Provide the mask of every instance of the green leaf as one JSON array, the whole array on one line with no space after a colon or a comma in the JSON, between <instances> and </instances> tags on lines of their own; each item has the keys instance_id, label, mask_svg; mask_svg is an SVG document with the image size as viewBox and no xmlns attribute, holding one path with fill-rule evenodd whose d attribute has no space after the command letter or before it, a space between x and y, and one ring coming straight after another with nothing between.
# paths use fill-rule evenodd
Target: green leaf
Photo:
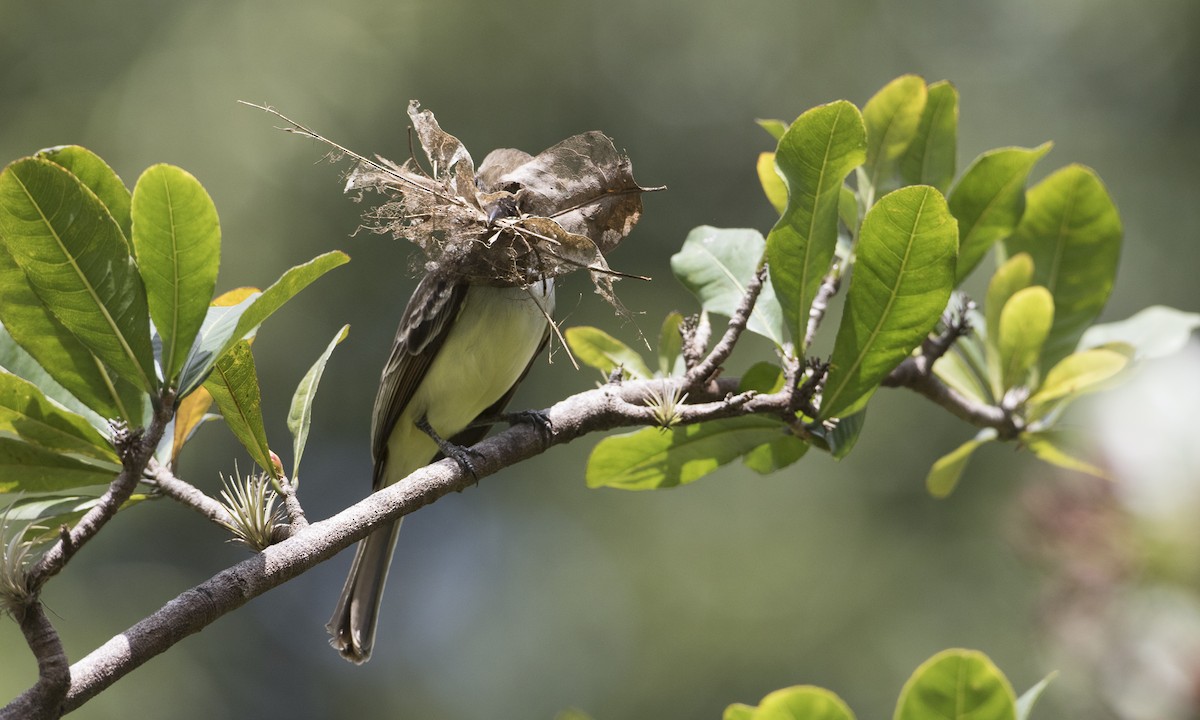
<instances>
[{"instance_id":1,"label":"green leaf","mask_svg":"<svg viewBox=\"0 0 1200 720\"><path fill-rule=\"evenodd\" d=\"M14 438L0 437L0 493L39 493L56 492L80 487L109 484L114 478L116 473L106 467L84 461L30 444Z\"/></svg>"},{"instance_id":2,"label":"green leaf","mask_svg":"<svg viewBox=\"0 0 1200 720\"><path fill-rule=\"evenodd\" d=\"M24 274L4 248L0 236L0 324L0 365L34 382L69 407L73 404L51 388L39 378L44 374L65 390L63 392L104 418L122 418L135 425L141 424L144 394L111 373L49 310L30 286Z\"/></svg>"},{"instance_id":3,"label":"green leaf","mask_svg":"<svg viewBox=\"0 0 1200 720\"><path fill-rule=\"evenodd\" d=\"M772 393L777 392L783 388L785 380L783 369L776 363L761 361L751 366L741 377L738 386L738 392L743 393L752 391L759 393Z\"/></svg>"},{"instance_id":4,"label":"green leaf","mask_svg":"<svg viewBox=\"0 0 1200 720\"><path fill-rule=\"evenodd\" d=\"M747 416L676 427L666 431L656 428L644 428L635 432L607 437L598 443L589 458L586 479L589 487L611 487L630 490L642 490L672 487L692 482L756 448L777 439L780 431L780 422L768 418Z\"/></svg>"},{"instance_id":5,"label":"green leaf","mask_svg":"<svg viewBox=\"0 0 1200 720\"><path fill-rule=\"evenodd\" d=\"M763 152L759 156L756 166L758 177L766 197L775 209L777 213L781 214L786 210L787 202L787 188L776 167L775 154L770 152Z\"/></svg>"},{"instance_id":6,"label":"green leaf","mask_svg":"<svg viewBox=\"0 0 1200 720\"><path fill-rule=\"evenodd\" d=\"M1033 271L1033 261L1027 253L1020 253L1011 257L999 267L989 282L984 307L984 313L986 320L986 336L994 347L999 331L1001 312L1009 300L1015 293L1032 285Z\"/></svg>"},{"instance_id":7,"label":"green leaf","mask_svg":"<svg viewBox=\"0 0 1200 720\"><path fill-rule=\"evenodd\" d=\"M201 383L212 368L214 362L228 351L235 343L253 334L261 323L307 286L330 270L349 261L349 257L340 251L333 251L319 256L308 262L290 269L262 294L248 287L237 292L236 305L215 302L209 309L180 375L180 397L185 396Z\"/></svg>"},{"instance_id":8,"label":"green leaf","mask_svg":"<svg viewBox=\"0 0 1200 720\"><path fill-rule=\"evenodd\" d=\"M954 649L939 653L921 665L909 679L902 690L894 716L894 720L928 720L933 717L942 720L1015 720L1015 695L1008 680L986 655L977 651Z\"/></svg>"},{"instance_id":9,"label":"green leaf","mask_svg":"<svg viewBox=\"0 0 1200 720\"><path fill-rule=\"evenodd\" d=\"M944 383L956 391L971 399L986 404L991 404L993 396L989 389L983 385L981 379L964 355L957 350L958 345L970 342L970 338L959 338L954 347L948 352L942 355L935 363L933 369L936 376Z\"/></svg>"},{"instance_id":10,"label":"green leaf","mask_svg":"<svg viewBox=\"0 0 1200 720\"><path fill-rule=\"evenodd\" d=\"M961 283L979 263L993 245L1011 235L1021 220L1026 206L1025 182L1032 168L1052 147L1051 143L1046 143L1034 149L1014 148L994 149L981 154L964 173L947 197L951 211L958 221L960 237L957 270L957 282Z\"/></svg>"},{"instance_id":11,"label":"green leaf","mask_svg":"<svg viewBox=\"0 0 1200 720\"><path fill-rule=\"evenodd\" d=\"M739 703L728 705L723 714L722 720L754 720L754 707Z\"/></svg>"},{"instance_id":12,"label":"green leaf","mask_svg":"<svg viewBox=\"0 0 1200 720\"><path fill-rule=\"evenodd\" d=\"M682 339L681 328L683 321L683 315L678 312L672 312L667 315L662 324L660 331L658 349L659 373L662 377L669 377L676 374L676 371L682 372L682 365L680 361L682 357Z\"/></svg>"},{"instance_id":13,"label":"green leaf","mask_svg":"<svg viewBox=\"0 0 1200 720\"><path fill-rule=\"evenodd\" d=\"M35 385L14 375L0 371L0 436L14 435L27 442L47 450L92 458L106 465L112 474L120 471L120 462L110 442L83 418L51 403Z\"/></svg>"},{"instance_id":14,"label":"green leaf","mask_svg":"<svg viewBox=\"0 0 1200 720\"><path fill-rule=\"evenodd\" d=\"M257 299L262 294L255 290L247 289L251 291L233 305L214 303L208 310L181 372L178 385L179 389L178 397L182 399L192 392L203 383L220 353L226 350L236 330L241 317Z\"/></svg>"},{"instance_id":15,"label":"green leaf","mask_svg":"<svg viewBox=\"0 0 1200 720\"><path fill-rule=\"evenodd\" d=\"M971 456L978 447L996 439L998 434L993 428L986 428L978 432L974 438L964 443L954 450L936 461L931 468L926 479L926 488L933 497L940 498L948 497L956 487L966 467Z\"/></svg>"},{"instance_id":16,"label":"green leaf","mask_svg":"<svg viewBox=\"0 0 1200 720\"><path fill-rule=\"evenodd\" d=\"M344 325L302 379L295 391L287 420L287 426L294 439L294 447L292 481L297 481L299 465L309 432L311 422L313 401L325 367L335 347L347 337L350 325Z\"/></svg>"},{"instance_id":17,"label":"green leaf","mask_svg":"<svg viewBox=\"0 0 1200 720\"><path fill-rule=\"evenodd\" d=\"M1056 364L1047 374L1044 381L1033 396L1029 398L1028 403L1032 408L1068 397L1074 398L1104 388L1109 381L1129 365L1131 359L1120 352L1103 348L1094 348L1069 355Z\"/></svg>"},{"instance_id":18,"label":"green leaf","mask_svg":"<svg viewBox=\"0 0 1200 720\"><path fill-rule=\"evenodd\" d=\"M259 296L254 301L238 319L237 325L229 344L231 346L252 332L271 315L311 283L329 271L348 262L350 257L341 251L332 251L323 254L306 263L294 267L288 270Z\"/></svg>"},{"instance_id":19,"label":"green leaf","mask_svg":"<svg viewBox=\"0 0 1200 720\"><path fill-rule=\"evenodd\" d=\"M832 260L837 241L838 212L844 178L866 158L866 137L862 116L854 105L844 100L810 109L794 122L780 141L776 154L776 163L788 187L788 207L767 237L767 247L772 283L782 305L783 318L794 341L799 345L805 337L811 304Z\"/></svg>"},{"instance_id":20,"label":"green leaf","mask_svg":"<svg viewBox=\"0 0 1200 720\"><path fill-rule=\"evenodd\" d=\"M616 368L622 367L632 379L647 379L653 376L642 357L635 351L619 340L597 328L588 326L579 326L566 329L563 335L571 351L581 362L600 371L604 377L608 377Z\"/></svg>"},{"instance_id":21,"label":"green leaf","mask_svg":"<svg viewBox=\"0 0 1200 720\"><path fill-rule=\"evenodd\" d=\"M1051 681L1056 677L1057 673L1053 672L1048 675L1020 696L1016 702L1016 716L1017 720L1028 720L1033 708Z\"/></svg>"},{"instance_id":22,"label":"green leaf","mask_svg":"<svg viewBox=\"0 0 1200 720\"><path fill-rule=\"evenodd\" d=\"M1005 304L999 316L996 346L1000 371L1001 387L1005 390L1025 383L1030 370L1036 367L1043 346L1048 336L1054 317L1053 299L1048 290L1040 286L1033 286L1018 290Z\"/></svg>"},{"instance_id":23,"label":"green leaf","mask_svg":"<svg viewBox=\"0 0 1200 720\"><path fill-rule=\"evenodd\" d=\"M127 240L131 237L131 195L129 190L115 172L98 155L80 146L68 145L46 149L37 153L36 157L48 160L66 169L91 190L106 207Z\"/></svg>"},{"instance_id":24,"label":"green leaf","mask_svg":"<svg viewBox=\"0 0 1200 720\"><path fill-rule=\"evenodd\" d=\"M82 417L96 430L107 431L109 426L107 421L60 385L26 352L12 338L4 327L0 324L0 371L8 372L33 384L48 398L53 400L68 410Z\"/></svg>"},{"instance_id":25,"label":"green leaf","mask_svg":"<svg viewBox=\"0 0 1200 720\"><path fill-rule=\"evenodd\" d=\"M1083 350L1117 342L1124 342L1134 347L1139 360L1160 358L1176 353L1186 345L1200 325L1200 313L1191 313L1164 306L1151 306L1140 311L1126 320L1090 326L1085 332L1079 344L1079 349Z\"/></svg>"},{"instance_id":26,"label":"green leaf","mask_svg":"<svg viewBox=\"0 0 1200 720\"><path fill-rule=\"evenodd\" d=\"M122 231L99 199L71 173L46 159L24 158L9 165L0 175L0 237L35 291L52 312L90 351L121 375L148 392L157 388L145 292Z\"/></svg>"},{"instance_id":27,"label":"green leaf","mask_svg":"<svg viewBox=\"0 0 1200 720\"><path fill-rule=\"evenodd\" d=\"M886 195L870 210L864 220L845 309L836 338L821 406L821 415L825 418L851 414L862 408L887 374L909 355L934 328L949 299L953 287L957 228L941 194L929 186L909 186Z\"/></svg>"},{"instance_id":28,"label":"green leaf","mask_svg":"<svg viewBox=\"0 0 1200 720\"><path fill-rule=\"evenodd\" d=\"M983 310L985 320L983 337L986 341L985 353L987 373L991 398L996 399L1002 398L1006 388L1002 380L1001 363L997 341L1000 335L1000 316L1008 301L1015 293L1032 285L1033 269L1033 262L1027 253L1020 253L1010 258L999 266L989 283Z\"/></svg>"},{"instance_id":29,"label":"green leaf","mask_svg":"<svg viewBox=\"0 0 1200 720\"><path fill-rule=\"evenodd\" d=\"M928 86L928 96L914 138L900 161L900 175L904 184L923 184L933 186L943 193L948 191L956 170L957 128L959 114L957 90L947 81L939 81Z\"/></svg>"},{"instance_id":30,"label":"green leaf","mask_svg":"<svg viewBox=\"0 0 1200 720\"><path fill-rule=\"evenodd\" d=\"M211 394L231 431L249 452L253 460L273 477L277 477L277 472L271 459L262 416L260 391L254 362L249 343L243 340L235 344L231 350L217 361L209 378L204 384L205 389Z\"/></svg>"},{"instance_id":31,"label":"green leaf","mask_svg":"<svg viewBox=\"0 0 1200 720\"><path fill-rule=\"evenodd\" d=\"M769 474L795 463L808 451L809 444L788 432L783 424L778 423L778 437L746 452L742 458L745 466L761 474ZM785 378L782 367L773 363L759 362L749 368L741 377L738 388L739 393L752 391L760 393L773 393L783 389Z\"/></svg>"},{"instance_id":32,"label":"green leaf","mask_svg":"<svg viewBox=\"0 0 1200 720\"><path fill-rule=\"evenodd\" d=\"M865 104L862 112L867 138L865 165L864 169L871 187L876 190L875 195L881 195L880 189L886 189L896 172L898 163L915 138L927 103L928 91L924 79L915 75L904 75L889 82Z\"/></svg>"},{"instance_id":33,"label":"green leaf","mask_svg":"<svg viewBox=\"0 0 1200 720\"><path fill-rule=\"evenodd\" d=\"M824 433L824 437L830 453L837 461L846 457L857 443L865 424L866 408L857 412L837 418L836 424L832 430Z\"/></svg>"},{"instance_id":34,"label":"green leaf","mask_svg":"<svg viewBox=\"0 0 1200 720\"><path fill-rule=\"evenodd\" d=\"M720 229L708 226L694 228L688 235L680 251L671 257L671 267L676 276L700 301L705 310L731 317L740 305L748 284L754 275L765 248L765 242L758 231L750 229ZM780 345L784 342L781 310L770 281L764 285L748 321L747 329L765 337Z\"/></svg>"},{"instance_id":35,"label":"green leaf","mask_svg":"<svg viewBox=\"0 0 1200 720\"><path fill-rule=\"evenodd\" d=\"M162 341L162 370L167 382L174 382L203 322L215 287L220 256L220 228L217 212L210 197L198 180L182 169L160 163L147 169L138 180L132 196L133 244L146 291L151 316Z\"/></svg>"},{"instance_id":36,"label":"green leaf","mask_svg":"<svg viewBox=\"0 0 1200 720\"><path fill-rule=\"evenodd\" d=\"M39 536L48 539L56 539L59 535L59 528L63 525L73 526L85 513L99 503L99 497L95 495L55 495L47 496L21 497L8 506L0 509L0 516L12 524L36 524L31 533L35 538ZM141 493L134 493L122 504L120 511L147 499L148 495ZM95 488L98 493L108 488L104 484ZM28 532L25 539L33 539Z\"/></svg>"},{"instance_id":37,"label":"green leaf","mask_svg":"<svg viewBox=\"0 0 1200 720\"><path fill-rule=\"evenodd\" d=\"M1042 461L1069 470L1085 473L1103 479L1110 479L1109 475L1102 469L1076 456L1074 449L1081 443L1081 438L1067 431L1053 430L1043 430L1036 432L1025 432L1020 434L1020 441Z\"/></svg>"},{"instance_id":38,"label":"green leaf","mask_svg":"<svg viewBox=\"0 0 1200 720\"><path fill-rule=\"evenodd\" d=\"M788 125L784 121L776 119L759 119L755 122L773 137L777 142L781 139L788 129Z\"/></svg>"},{"instance_id":39,"label":"green leaf","mask_svg":"<svg viewBox=\"0 0 1200 720\"><path fill-rule=\"evenodd\" d=\"M787 432L783 425L779 424L777 438L747 451L743 456L743 465L760 474L767 475L775 472L793 464L803 457L809 448L809 444Z\"/></svg>"},{"instance_id":40,"label":"green leaf","mask_svg":"<svg viewBox=\"0 0 1200 720\"><path fill-rule=\"evenodd\" d=\"M1055 320L1042 359L1043 368L1049 367L1071 352L1088 326L1099 314L1111 293L1117 269L1123 232L1117 210L1100 179L1091 169L1078 165L1071 165L1054 173L1030 189L1027 195L1027 209L1018 227L1005 244L1009 253L1028 252L1034 261L1034 282L1046 286L1054 296Z\"/></svg>"},{"instance_id":41,"label":"green leaf","mask_svg":"<svg viewBox=\"0 0 1200 720\"><path fill-rule=\"evenodd\" d=\"M775 691L764 697L757 709L750 717L754 720L854 720L855 716L844 702L835 694L828 690L812 686L795 686Z\"/></svg>"}]
</instances>

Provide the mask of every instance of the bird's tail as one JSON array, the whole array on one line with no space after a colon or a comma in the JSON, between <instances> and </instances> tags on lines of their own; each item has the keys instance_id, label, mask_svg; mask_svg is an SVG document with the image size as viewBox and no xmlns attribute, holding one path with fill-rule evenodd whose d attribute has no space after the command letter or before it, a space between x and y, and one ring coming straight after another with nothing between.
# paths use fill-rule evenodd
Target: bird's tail
<instances>
[{"instance_id":1,"label":"bird's tail","mask_svg":"<svg viewBox=\"0 0 1200 720\"><path fill-rule=\"evenodd\" d=\"M365 663L370 657L374 641L380 604L401 523L399 518L393 524L379 528L359 543L351 569L334 613L327 626L331 638L330 642L344 658L356 664Z\"/></svg>"}]
</instances>

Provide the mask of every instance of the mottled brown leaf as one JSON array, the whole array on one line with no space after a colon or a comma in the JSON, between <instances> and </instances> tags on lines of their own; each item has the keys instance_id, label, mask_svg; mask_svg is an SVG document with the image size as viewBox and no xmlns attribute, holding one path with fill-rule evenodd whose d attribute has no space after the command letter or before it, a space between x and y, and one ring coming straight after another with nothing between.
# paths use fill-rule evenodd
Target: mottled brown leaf
<instances>
[{"instance_id":1,"label":"mottled brown leaf","mask_svg":"<svg viewBox=\"0 0 1200 720\"><path fill-rule=\"evenodd\" d=\"M589 270L598 293L617 309L622 310L611 288L616 276L604 258L630 232L641 215L641 187L634 181L630 162L603 133L593 131L569 138L535 156L516 149L497 149L488 154L477 171L463 143L440 128L433 114L413 101L408 113L431 170L427 172L412 159L401 165L380 157L373 161L355 155L359 161L347 177L346 192L375 191L386 199L365 213L365 229L407 240L421 248L425 257L423 271L458 276L478 284L523 285L542 277L561 276L580 269Z\"/></svg>"}]
</instances>

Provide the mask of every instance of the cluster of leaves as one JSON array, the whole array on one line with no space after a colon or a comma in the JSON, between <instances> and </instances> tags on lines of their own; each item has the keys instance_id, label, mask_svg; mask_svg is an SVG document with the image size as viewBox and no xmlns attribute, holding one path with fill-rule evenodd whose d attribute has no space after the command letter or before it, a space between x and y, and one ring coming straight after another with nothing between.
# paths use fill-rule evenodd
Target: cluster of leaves
<instances>
[{"instance_id":1,"label":"cluster of leaves","mask_svg":"<svg viewBox=\"0 0 1200 720\"><path fill-rule=\"evenodd\" d=\"M981 652L969 650L954 649L940 652L918 667L901 691L894 714L895 720L1025 720L1051 678L1044 679L1017 698L1007 677ZM770 693L756 706L737 704L729 706L724 713L724 720L854 720L855 715L836 694L815 686L795 686Z\"/></svg>"},{"instance_id":2,"label":"cluster of leaves","mask_svg":"<svg viewBox=\"0 0 1200 720\"><path fill-rule=\"evenodd\" d=\"M342 252L330 252L291 269L264 291L245 287L214 297L222 236L216 209L201 184L185 170L162 163L145 170L131 191L102 159L82 147L64 145L9 163L0 176L0 495L7 495L6 525L28 539L79 519L122 469L122 458L113 442L113 428L148 429L156 417L167 418L155 457L168 467L214 403L262 469L277 476L264 435L257 378L249 345L261 323L314 280L349 259ZM297 462L306 436L313 378L306 378L292 408ZM126 505L149 497L143 492L133 494Z\"/></svg>"},{"instance_id":3,"label":"cluster of leaves","mask_svg":"<svg viewBox=\"0 0 1200 720\"><path fill-rule=\"evenodd\" d=\"M774 342L783 361L757 365L743 379L739 391L771 392L808 385L817 390L811 406L779 421L758 415L611 436L597 445L588 465L588 484L638 490L688 483L737 458L756 471L769 473L796 461L813 445L840 458L850 451L863 426L868 401L901 363L918 355L941 331L947 340L969 330L932 368L962 403L1001 408L1013 433L986 426L975 438L937 462L928 477L929 490L942 497L952 490L975 447L993 440L1019 440L1045 461L1078 469L1101 472L1069 454L1070 440L1055 424L1070 401L1112 382L1134 360L1179 345L1200 322L1200 316L1159 308L1125 322L1090 328L1113 288L1123 231L1115 205L1094 170L1076 164L1064 167L1027 189L1029 173L1051 147L994 149L980 155L956 178L958 95L953 85L909 75L892 80L860 109L844 100L812 108L792 122L759 121L777 141L776 151L762 153L757 165L764 192L781 216L765 238L756 230L701 227L692 231L671 263L675 275L699 300L704 312L733 316L755 272L766 263L770 277L748 320L747 329ZM631 378L653 377L637 353L597 329L575 329L566 336L577 356L608 375L618 366ZM850 281L828 365L804 362L828 300L850 272ZM954 292L994 247L999 261L981 312ZM666 337L680 322L675 315L666 320L657 377L679 376L678 341Z\"/></svg>"}]
</instances>

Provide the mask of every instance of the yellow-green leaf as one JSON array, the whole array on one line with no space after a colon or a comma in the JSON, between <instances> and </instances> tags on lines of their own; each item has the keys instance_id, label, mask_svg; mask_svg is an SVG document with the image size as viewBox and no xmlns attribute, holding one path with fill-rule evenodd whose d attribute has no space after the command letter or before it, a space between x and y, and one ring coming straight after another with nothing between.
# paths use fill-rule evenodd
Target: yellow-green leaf
<instances>
[{"instance_id":1,"label":"yellow-green leaf","mask_svg":"<svg viewBox=\"0 0 1200 720\"><path fill-rule=\"evenodd\" d=\"M775 153L769 152L764 152L759 155L756 168L760 183L766 197L775 209L777 213L781 214L786 210L787 202L787 188L776 167L775 160Z\"/></svg>"},{"instance_id":2,"label":"yellow-green leaf","mask_svg":"<svg viewBox=\"0 0 1200 720\"><path fill-rule=\"evenodd\" d=\"M1101 348L1094 348L1069 355L1057 363L1047 374L1039 389L1028 401L1029 406L1037 406L1056 401L1071 396L1076 397L1103 388L1112 379L1128 366L1130 359L1126 354L1111 349Z\"/></svg>"},{"instance_id":3,"label":"yellow-green leaf","mask_svg":"<svg viewBox=\"0 0 1200 720\"><path fill-rule=\"evenodd\" d=\"M1037 432L1025 432L1020 435L1020 439L1041 461L1069 470L1086 473L1102 479L1110 479L1109 474L1099 467L1076 456L1072 448L1079 444L1080 439L1064 431L1046 430Z\"/></svg>"},{"instance_id":4,"label":"yellow-green leaf","mask_svg":"<svg viewBox=\"0 0 1200 720\"><path fill-rule=\"evenodd\" d=\"M919 667L903 687L894 716L895 720L1015 720L1015 694L1008 680L985 654L971 650L953 649L938 653Z\"/></svg>"},{"instance_id":5,"label":"yellow-green leaf","mask_svg":"<svg viewBox=\"0 0 1200 720\"><path fill-rule=\"evenodd\" d=\"M588 326L578 326L566 329L564 336L571 351L581 362L600 371L603 376L608 377L616 368L621 367L634 379L647 379L653 376L640 355L626 344L597 328Z\"/></svg>"},{"instance_id":6,"label":"yellow-green leaf","mask_svg":"<svg viewBox=\"0 0 1200 720\"><path fill-rule=\"evenodd\" d=\"M1048 290L1040 286L1032 286L1017 291L1006 302L999 316L997 337L995 342L999 364L1001 387L1005 390L1025 383L1029 371L1036 367L1039 356L1050 330L1054 315L1053 299Z\"/></svg>"},{"instance_id":7,"label":"yellow-green leaf","mask_svg":"<svg viewBox=\"0 0 1200 720\"><path fill-rule=\"evenodd\" d=\"M931 468L926 479L926 488L931 495L938 498L948 497L956 487L967 465L970 458L978 447L994 440L997 436L997 432L990 428L985 428L974 437L946 455L938 459Z\"/></svg>"}]
</instances>

